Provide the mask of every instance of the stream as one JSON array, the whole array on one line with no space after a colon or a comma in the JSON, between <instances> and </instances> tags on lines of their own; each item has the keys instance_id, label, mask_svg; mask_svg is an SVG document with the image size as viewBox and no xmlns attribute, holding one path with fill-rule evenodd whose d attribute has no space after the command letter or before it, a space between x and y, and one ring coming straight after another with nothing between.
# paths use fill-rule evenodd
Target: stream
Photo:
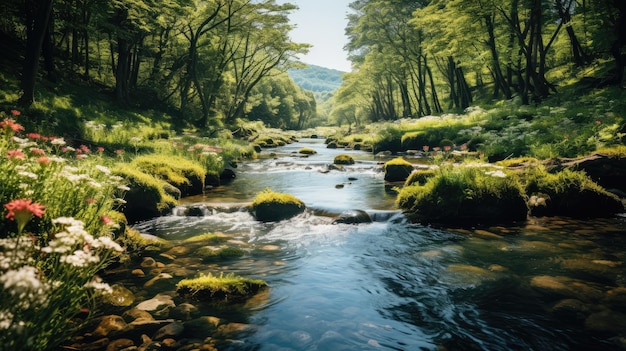
<instances>
[{"instance_id":1,"label":"stream","mask_svg":"<svg viewBox=\"0 0 626 351\"><path fill-rule=\"evenodd\" d=\"M232 183L212 189L203 196L185 199L184 206L200 206L206 215L198 217L183 216L180 207L173 214L137 224L135 229L176 242L205 232L220 232L229 237L228 245L236 245L245 251L244 257L223 261L207 262L194 257L193 252L182 252L173 263L182 271L166 284L144 287L146 279L125 279L124 286L147 297L174 287L181 277L193 277L200 273L230 273L266 281L271 288L244 303L232 305L196 304L198 316L214 316L229 322L245 325L234 341L221 344L219 350L592 350L626 350L626 217L587 221L558 218L531 218L527 222L505 227L446 229L409 223L395 207L395 193L384 185L381 161L368 152L327 149L322 139L303 139L298 142L274 149L265 149L259 159L240 163L235 170L237 177ZM265 188L294 195L306 203L308 211L292 219L274 223L258 223L243 207ZM344 210L367 210L374 222L355 225L333 223L333 219ZM349 153L357 162L340 170L327 169L338 153ZM302 147L314 148L319 153L306 157L296 153Z\"/></svg>"}]
</instances>

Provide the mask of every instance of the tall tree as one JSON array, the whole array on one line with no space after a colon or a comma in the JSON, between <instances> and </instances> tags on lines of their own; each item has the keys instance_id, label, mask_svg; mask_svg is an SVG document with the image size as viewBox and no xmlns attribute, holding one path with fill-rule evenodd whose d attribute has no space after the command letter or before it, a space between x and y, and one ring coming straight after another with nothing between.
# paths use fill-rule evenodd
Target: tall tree
<instances>
[{"instance_id":1,"label":"tall tree","mask_svg":"<svg viewBox=\"0 0 626 351\"><path fill-rule=\"evenodd\" d=\"M30 106L35 100L34 96L36 80L37 76L42 45L47 31L49 28L49 23L52 11L53 0L28 0L25 8L26 14L25 20L27 37L26 51L23 64L21 83L22 94L18 102L22 106Z\"/></svg>"}]
</instances>

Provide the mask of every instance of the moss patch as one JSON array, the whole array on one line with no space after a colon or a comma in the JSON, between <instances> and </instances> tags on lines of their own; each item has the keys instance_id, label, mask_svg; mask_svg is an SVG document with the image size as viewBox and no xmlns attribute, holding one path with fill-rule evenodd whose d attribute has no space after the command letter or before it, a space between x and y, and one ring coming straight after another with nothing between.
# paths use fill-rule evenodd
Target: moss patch
<instances>
[{"instance_id":1,"label":"moss patch","mask_svg":"<svg viewBox=\"0 0 626 351\"><path fill-rule=\"evenodd\" d=\"M294 196L289 194L277 193L269 189L259 192L256 197L251 206L253 212L256 219L260 221L267 222L278 221L292 217L303 212L306 207L304 203Z\"/></svg>"},{"instance_id":2,"label":"moss patch","mask_svg":"<svg viewBox=\"0 0 626 351\"><path fill-rule=\"evenodd\" d=\"M419 185L424 185L430 178L435 176L437 174L435 169L420 169L412 172L406 180L404 186L407 186L412 185L417 183Z\"/></svg>"},{"instance_id":3,"label":"moss patch","mask_svg":"<svg viewBox=\"0 0 626 351\"><path fill-rule=\"evenodd\" d=\"M210 274L191 279L184 279L179 282L176 287L176 291L181 297L198 300L225 300L236 301L244 299L254 294L267 287L267 283L262 280L257 280L240 277L232 274L216 276Z\"/></svg>"},{"instance_id":4,"label":"moss patch","mask_svg":"<svg viewBox=\"0 0 626 351\"><path fill-rule=\"evenodd\" d=\"M184 240L184 242L191 243L202 243L208 245L217 245L221 244L225 242L230 238L222 234L214 233L203 233L205 234L196 235L188 238Z\"/></svg>"},{"instance_id":5,"label":"moss patch","mask_svg":"<svg viewBox=\"0 0 626 351\"><path fill-rule=\"evenodd\" d=\"M199 165L185 158L174 156L167 156L159 154L154 155L140 156L133 160L131 165L168 183L174 186L180 190L183 196L201 194L204 187L204 182L206 175L206 171Z\"/></svg>"}]
</instances>

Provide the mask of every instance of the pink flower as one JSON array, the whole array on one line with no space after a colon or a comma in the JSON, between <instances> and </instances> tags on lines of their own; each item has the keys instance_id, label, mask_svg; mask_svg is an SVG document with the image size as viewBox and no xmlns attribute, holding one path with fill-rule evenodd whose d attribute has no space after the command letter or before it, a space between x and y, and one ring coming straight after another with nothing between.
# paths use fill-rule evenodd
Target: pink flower
<instances>
[{"instance_id":1,"label":"pink flower","mask_svg":"<svg viewBox=\"0 0 626 351\"><path fill-rule=\"evenodd\" d=\"M91 153L91 150L85 145L81 145L80 147L80 151L81 149L84 153L88 154Z\"/></svg>"},{"instance_id":2,"label":"pink flower","mask_svg":"<svg viewBox=\"0 0 626 351\"><path fill-rule=\"evenodd\" d=\"M463 144L460 146L461 150L466 150L467 148L467 144Z\"/></svg>"},{"instance_id":3,"label":"pink flower","mask_svg":"<svg viewBox=\"0 0 626 351\"><path fill-rule=\"evenodd\" d=\"M26 134L27 137L34 140L42 139L42 136L40 134L36 133L30 133Z\"/></svg>"},{"instance_id":4,"label":"pink flower","mask_svg":"<svg viewBox=\"0 0 626 351\"><path fill-rule=\"evenodd\" d=\"M98 153L102 153L104 152L104 148L100 146L98 148L97 146L97 151Z\"/></svg>"},{"instance_id":5,"label":"pink flower","mask_svg":"<svg viewBox=\"0 0 626 351\"><path fill-rule=\"evenodd\" d=\"M20 150L7 150L8 158L9 159L18 159L22 160L26 159L26 155Z\"/></svg>"},{"instance_id":6,"label":"pink flower","mask_svg":"<svg viewBox=\"0 0 626 351\"><path fill-rule=\"evenodd\" d=\"M451 146L447 145L445 146L444 147L444 151L450 151L451 150Z\"/></svg>"},{"instance_id":7,"label":"pink flower","mask_svg":"<svg viewBox=\"0 0 626 351\"><path fill-rule=\"evenodd\" d=\"M113 220L108 217L104 215L103 214L100 218L100 219L105 225L109 225L113 224Z\"/></svg>"},{"instance_id":8,"label":"pink flower","mask_svg":"<svg viewBox=\"0 0 626 351\"><path fill-rule=\"evenodd\" d=\"M0 122L0 128L7 130L11 130L15 133L19 133L20 131L24 131L24 127L18 123L17 123L12 119L5 119L4 121Z\"/></svg>"},{"instance_id":9,"label":"pink flower","mask_svg":"<svg viewBox=\"0 0 626 351\"><path fill-rule=\"evenodd\" d=\"M119 150L115 150L115 152L116 154L121 156L122 155L124 154L124 150L118 149Z\"/></svg>"},{"instance_id":10,"label":"pink flower","mask_svg":"<svg viewBox=\"0 0 626 351\"><path fill-rule=\"evenodd\" d=\"M18 110L12 110L10 111L13 116L17 116L21 115L21 112Z\"/></svg>"},{"instance_id":11,"label":"pink flower","mask_svg":"<svg viewBox=\"0 0 626 351\"><path fill-rule=\"evenodd\" d=\"M601 125L602 122L600 120L596 120L595 124L596 122L596 125Z\"/></svg>"},{"instance_id":12,"label":"pink flower","mask_svg":"<svg viewBox=\"0 0 626 351\"><path fill-rule=\"evenodd\" d=\"M92 204L97 202L97 200L92 198L88 198L85 200L88 204Z\"/></svg>"},{"instance_id":13,"label":"pink flower","mask_svg":"<svg viewBox=\"0 0 626 351\"><path fill-rule=\"evenodd\" d=\"M31 148L30 151L32 154L40 156L44 156L45 155L45 151L43 149L37 148Z\"/></svg>"},{"instance_id":14,"label":"pink flower","mask_svg":"<svg viewBox=\"0 0 626 351\"><path fill-rule=\"evenodd\" d=\"M6 218L16 222L18 227L18 234L22 234L21 233L27 223L35 216L41 218L45 211L45 207L38 203L33 203L31 199L18 199L10 202L4 206L8 211Z\"/></svg>"},{"instance_id":15,"label":"pink flower","mask_svg":"<svg viewBox=\"0 0 626 351\"><path fill-rule=\"evenodd\" d=\"M88 155L84 154L80 154L76 155L76 158L79 159L83 159L88 158Z\"/></svg>"},{"instance_id":16,"label":"pink flower","mask_svg":"<svg viewBox=\"0 0 626 351\"><path fill-rule=\"evenodd\" d=\"M44 166L50 164L51 161L50 160L48 157L43 156L38 158L37 157L37 161L40 165Z\"/></svg>"},{"instance_id":17,"label":"pink flower","mask_svg":"<svg viewBox=\"0 0 626 351\"><path fill-rule=\"evenodd\" d=\"M424 145L423 147L423 151L428 152L429 150L429 146L428 145Z\"/></svg>"}]
</instances>

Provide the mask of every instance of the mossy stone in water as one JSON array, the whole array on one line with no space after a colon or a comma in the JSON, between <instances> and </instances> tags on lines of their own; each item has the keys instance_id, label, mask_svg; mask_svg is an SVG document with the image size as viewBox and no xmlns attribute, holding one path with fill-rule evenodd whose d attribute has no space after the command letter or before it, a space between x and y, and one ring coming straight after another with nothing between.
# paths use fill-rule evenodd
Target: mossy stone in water
<instances>
[{"instance_id":1,"label":"mossy stone in water","mask_svg":"<svg viewBox=\"0 0 626 351\"><path fill-rule=\"evenodd\" d=\"M351 165L355 163L355 162L354 158L349 155L345 154L338 154L334 159L333 163L339 165Z\"/></svg>"},{"instance_id":2,"label":"mossy stone in water","mask_svg":"<svg viewBox=\"0 0 626 351\"><path fill-rule=\"evenodd\" d=\"M413 165L409 162L400 157L399 157L385 163L383 168L385 173L384 180L390 182L405 181L413 171L414 169Z\"/></svg>"},{"instance_id":3,"label":"mossy stone in water","mask_svg":"<svg viewBox=\"0 0 626 351\"><path fill-rule=\"evenodd\" d=\"M303 212L306 207L304 203L293 195L273 192L274 191L268 189L258 194L257 195L251 206L255 218L260 221L267 222L279 221L293 217Z\"/></svg>"},{"instance_id":4,"label":"mossy stone in water","mask_svg":"<svg viewBox=\"0 0 626 351\"><path fill-rule=\"evenodd\" d=\"M176 291L181 297L199 300L221 300L238 301L247 298L268 287L266 281L246 278L234 275L234 274L215 276L210 274L191 279L184 279L179 282L176 287Z\"/></svg>"}]
</instances>

